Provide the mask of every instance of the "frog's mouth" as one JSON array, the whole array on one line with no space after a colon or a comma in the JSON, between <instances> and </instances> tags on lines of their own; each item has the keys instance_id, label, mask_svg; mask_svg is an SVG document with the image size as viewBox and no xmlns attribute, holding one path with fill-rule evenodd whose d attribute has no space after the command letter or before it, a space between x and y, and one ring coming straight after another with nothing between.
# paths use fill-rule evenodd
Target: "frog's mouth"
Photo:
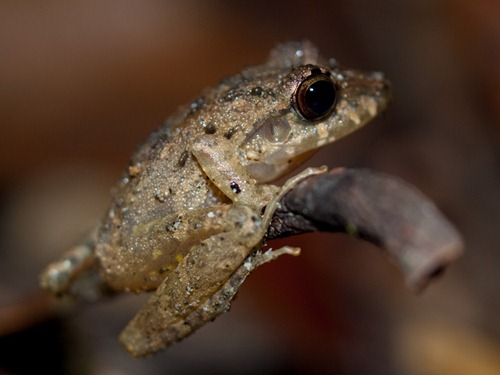
<instances>
[{"instance_id":1,"label":"frog's mouth","mask_svg":"<svg viewBox=\"0 0 500 375\"><path fill-rule=\"evenodd\" d=\"M346 71L335 77L339 88L339 99L334 110L329 117L317 122L311 122L301 118L291 107L286 115L282 112L280 116L271 116L256 123L252 132L247 136L242 145L242 149L246 150L248 163L246 167L251 176L261 183L274 180L295 168L302 163L316 151L323 146L333 142L362 127L386 109L391 97L389 83L381 73L362 74L355 71Z\"/></svg>"}]
</instances>

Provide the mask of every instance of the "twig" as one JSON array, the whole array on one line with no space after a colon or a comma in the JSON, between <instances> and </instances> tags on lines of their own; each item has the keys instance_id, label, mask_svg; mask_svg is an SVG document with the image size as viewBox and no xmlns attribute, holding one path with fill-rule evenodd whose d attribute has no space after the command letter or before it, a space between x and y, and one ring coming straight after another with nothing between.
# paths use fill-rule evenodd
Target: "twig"
<instances>
[{"instance_id":1,"label":"twig","mask_svg":"<svg viewBox=\"0 0 500 375\"><path fill-rule=\"evenodd\" d=\"M311 176L302 182L282 199L282 208L275 213L272 224L268 231L268 239L279 238L312 231L344 232L355 235L379 246L401 271L409 287L418 291L425 287L432 278L441 273L444 268L459 257L463 251L463 242L458 232L438 210L431 201L406 183L393 177L367 170L339 168L322 175Z\"/></svg>"}]
</instances>

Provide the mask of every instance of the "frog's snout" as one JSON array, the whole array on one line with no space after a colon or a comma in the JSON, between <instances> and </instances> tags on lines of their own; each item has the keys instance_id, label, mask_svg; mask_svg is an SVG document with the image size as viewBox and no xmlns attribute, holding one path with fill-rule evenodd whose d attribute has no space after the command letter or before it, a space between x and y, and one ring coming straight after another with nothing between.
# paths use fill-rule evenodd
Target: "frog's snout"
<instances>
[{"instance_id":1,"label":"frog's snout","mask_svg":"<svg viewBox=\"0 0 500 375\"><path fill-rule=\"evenodd\" d=\"M377 72L365 73L355 72L349 80L349 85L353 90L358 92L353 92L354 97L370 97L376 100L377 106L377 112L379 113L385 110L392 99L392 85L382 72Z\"/></svg>"}]
</instances>

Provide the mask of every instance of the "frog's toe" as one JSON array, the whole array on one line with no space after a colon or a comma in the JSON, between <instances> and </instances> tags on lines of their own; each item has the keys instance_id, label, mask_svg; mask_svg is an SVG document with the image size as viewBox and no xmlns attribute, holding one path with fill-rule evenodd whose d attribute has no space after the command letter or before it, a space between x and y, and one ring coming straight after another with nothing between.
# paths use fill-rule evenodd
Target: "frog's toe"
<instances>
[{"instance_id":1,"label":"frog's toe","mask_svg":"<svg viewBox=\"0 0 500 375\"><path fill-rule=\"evenodd\" d=\"M47 268L41 275L40 280L40 284L42 288L50 292L55 295L60 295L65 293L69 289L71 278L70 260L63 260L50 264Z\"/></svg>"}]
</instances>

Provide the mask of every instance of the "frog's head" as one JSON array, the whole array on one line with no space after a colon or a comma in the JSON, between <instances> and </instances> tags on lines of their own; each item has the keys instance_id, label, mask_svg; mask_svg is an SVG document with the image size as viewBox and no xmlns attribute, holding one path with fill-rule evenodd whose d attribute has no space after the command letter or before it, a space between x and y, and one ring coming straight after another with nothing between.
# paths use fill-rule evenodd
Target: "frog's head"
<instances>
[{"instance_id":1,"label":"frog's head","mask_svg":"<svg viewBox=\"0 0 500 375\"><path fill-rule=\"evenodd\" d=\"M358 71L341 69L333 60L326 62L319 58L316 49L309 43L295 43L280 46L274 51L268 64L279 73L280 78L272 89L277 99L275 105L257 119L241 144L241 148L245 151L248 161L247 168L251 175L259 182L271 181L289 171L322 146L329 144L363 126L383 111L390 100L390 86L381 73L363 73Z\"/></svg>"}]
</instances>

